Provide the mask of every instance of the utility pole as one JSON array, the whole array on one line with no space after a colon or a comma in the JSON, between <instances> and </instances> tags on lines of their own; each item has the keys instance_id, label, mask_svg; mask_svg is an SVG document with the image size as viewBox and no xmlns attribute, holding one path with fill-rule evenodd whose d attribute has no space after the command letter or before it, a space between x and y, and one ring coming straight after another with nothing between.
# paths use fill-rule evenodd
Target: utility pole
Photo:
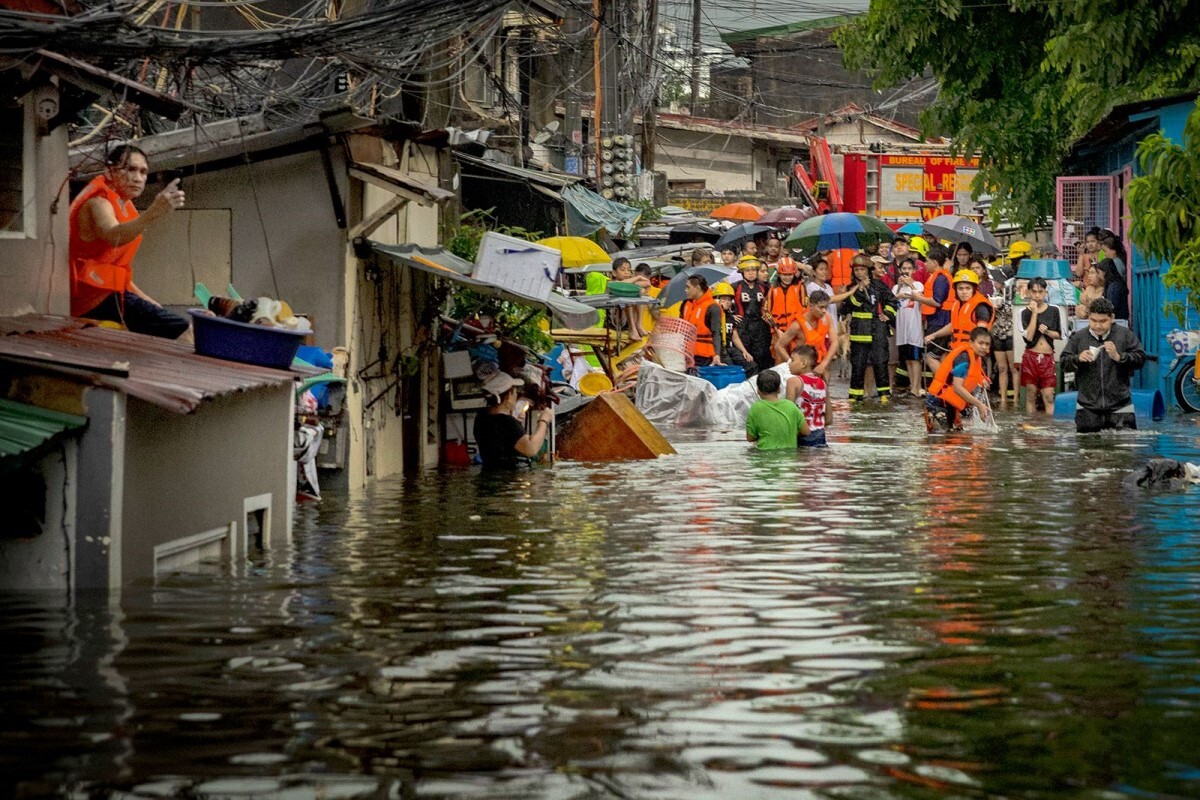
<instances>
[{"instance_id":1,"label":"utility pole","mask_svg":"<svg viewBox=\"0 0 1200 800\"><path fill-rule=\"evenodd\" d=\"M531 126L530 117L532 57L532 35L528 26L521 26L518 36L517 52L520 104L518 162L522 166L527 166L528 161L527 156Z\"/></svg>"},{"instance_id":2,"label":"utility pole","mask_svg":"<svg viewBox=\"0 0 1200 800\"><path fill-rule=\"evenodd\" d=\"M583 78L582 62L580 56L582 35L585 30L584 17L574 5L568 4L565 9L564 32L568 42L567 55L568 62L567 69L568 82L565 95L564 133L567 141L565 149L564 170L569 173L583 175L583 149L581 104L578 84Z\"/></svg>"},{"instance_id":3,"label":"utility pole","mask_svg":"<svg viewBox=\"0 0 1200 800\"><path fill-rule=\"evenodd\" d=\"M690 110L693 117L697 114L699 102L700 82L701 36L701 0L693 0L692 27L692 59L690 80L691 98Z\"/></svg>"},{"instance_id":4,"label":"utility pole","mask_svg":"<svg viewBox=\"0 0 1200 800\"><path fill-rule=\"evenodd\" d=\"M641 154L642 169L648 173L654 169L655 155L656 117L659 95L656 89L643 111ZM658 45L658 0L648 0L646 29L647 37L644 41L649 54L645 60L645 69L641 79L645 81L655 80L656 67L655 63Z\"/></svg>"}]
</instances>

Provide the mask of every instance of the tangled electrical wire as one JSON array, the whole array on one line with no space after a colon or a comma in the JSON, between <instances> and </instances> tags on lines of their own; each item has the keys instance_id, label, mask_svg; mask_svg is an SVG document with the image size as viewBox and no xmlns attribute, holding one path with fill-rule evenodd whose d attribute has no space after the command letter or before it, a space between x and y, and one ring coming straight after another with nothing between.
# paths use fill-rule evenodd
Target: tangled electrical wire
<instances>
[{"instance_id":1,"label":"tangled electrical wire","mask_svg":"<svg viewBox=\"0 0 1200 800\"><path fill-rule=\"evenodd\" d=\"M357 12L342 14L330 0L309 0L278 13L279 4L264 0L82 0L82 10L71 16L0 10L0 68L36 63L41 49L75 57L184 99L201 110L196 116L218 118L260 111L290 121L310 120L315 112L343 104L372 116L406 93L455 82L499 30L514 0L374 0ZM87 111L79 126L82 137L106 139L112 126L135 124L116 110L96 107ZM207 24L201 29L188 14L198 12Z\"/></svg>"}]
</instances>

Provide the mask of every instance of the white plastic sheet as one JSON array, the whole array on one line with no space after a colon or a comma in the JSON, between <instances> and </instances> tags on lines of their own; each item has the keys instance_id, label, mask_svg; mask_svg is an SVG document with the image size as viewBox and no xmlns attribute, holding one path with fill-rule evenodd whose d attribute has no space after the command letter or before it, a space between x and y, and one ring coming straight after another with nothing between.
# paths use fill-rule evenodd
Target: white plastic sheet
<instances>
[{"instance_id":1,"label":"white plastic sheet","mask_svg":"<svg viewBox=\"0 0 1200 800\"><path fill-rule=\"evenodd\" d=\"M749 408L758 397L754 378L718 390L708 381L647 362L640 366L635 399L636 407L656 426L693 427L706 427L723 430L743 428ZM782 385L790 376L787 365L782 364L773 368L780 376Z\"/></svg>"}]
</instances>

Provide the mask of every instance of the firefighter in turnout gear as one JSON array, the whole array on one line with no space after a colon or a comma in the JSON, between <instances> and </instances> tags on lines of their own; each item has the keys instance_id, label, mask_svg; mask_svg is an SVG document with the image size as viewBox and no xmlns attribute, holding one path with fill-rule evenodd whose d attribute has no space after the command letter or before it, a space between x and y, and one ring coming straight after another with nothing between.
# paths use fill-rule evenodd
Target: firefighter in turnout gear
<instances>
[{"instance_id":1,"label":"firefighter in turnout gear","mask_svg":"<svg viewBox=\"0 0 1200 800\"><path fill-rule=\"evenodd\" d=\"M850 319L849 328L851 373L849 395L852 405L864 400L864 384L867 367L872 368L880 403L888 404L890 396L888 365L889 357L889 330L894 325L896 314L896 301L891 291L884 282L871 276L872 264L868 255L859 253L852 260L851 296L841 302L840 314Z\"/></svg>"}]
</instances>

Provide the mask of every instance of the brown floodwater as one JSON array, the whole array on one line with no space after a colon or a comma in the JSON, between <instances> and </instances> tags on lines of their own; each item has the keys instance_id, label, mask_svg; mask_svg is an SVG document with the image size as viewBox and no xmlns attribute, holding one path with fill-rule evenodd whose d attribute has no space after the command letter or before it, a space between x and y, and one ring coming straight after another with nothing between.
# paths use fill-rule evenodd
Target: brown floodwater
<instances>
[{"instance_id":1,"label":"brown floodwater","mask_svg":"<svg viewBox=\"0 0 1200 800\"><path fill-rule=\"evenodd\" d=\"M369 492L300 508L292 548L268 553L233 571L181 575L113 597L1 596L0 794L17 796L247 798L650 798L1197 797L1200 782L1200 487L1173 494L1125 494L1123 473L1153 454L1200 461L1200 419L1179 417L1134 434L1078 437L1070 424L1003 416L998 434L928 439L913 410L862 413L849 421L840 401L828 451L759 455L734 432L673 434L680 454L648 463L559 465L496 479L468 469L377 483Z\"/></svg>"}]
</instances>

